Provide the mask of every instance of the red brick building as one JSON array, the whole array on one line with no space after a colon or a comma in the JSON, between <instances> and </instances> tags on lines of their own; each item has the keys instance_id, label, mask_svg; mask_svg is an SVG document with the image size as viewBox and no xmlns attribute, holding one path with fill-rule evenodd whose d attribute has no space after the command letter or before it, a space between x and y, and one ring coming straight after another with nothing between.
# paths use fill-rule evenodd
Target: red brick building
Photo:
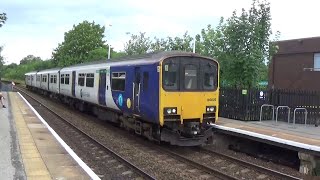
<instances>
[{"instance_id":1,"label":"red brick building","mask_svg":"<svg viewBox=\"0 0 320 180\"><path fill-rule=\"evenodd\" d=\"M280 41L276 42L279 48L277 54L275 54L270 63L269 68L269 83L268 81L269 88L293 89L306 90L315 90L320 91L320 37L314 37L310 38L299 39Z\"/></svg>"}]
</instances>

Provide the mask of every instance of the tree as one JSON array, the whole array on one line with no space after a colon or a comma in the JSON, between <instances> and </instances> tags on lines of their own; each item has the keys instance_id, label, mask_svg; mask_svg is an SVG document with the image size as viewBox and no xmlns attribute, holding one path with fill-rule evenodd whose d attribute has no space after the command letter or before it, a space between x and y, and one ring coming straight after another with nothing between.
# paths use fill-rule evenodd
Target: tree
<instances>
[{"instance_id":1,"label":"tree","mask_svg":"<svg viewBox=\"0 0 320 180\"><path fill-rule=\"evenodd\" d=\"M125 48L124 48L127 55L144 54L149 52L162 51L175 51L173 50L191 52L192 50L192 45L193 39L186 31L185 34L181 37L167 37L166 39L162 38L160 39L156 37L154 37L154 41L151 41L150 38L145 36L145 33L141 33L138 35L132 35L130 40L126 43Z\"/></svg>"},{"instance_id":2,"label":"tree","mask_svg":"<svg viewBox=\"0 0 320 180\"><path fill-rule=\"evenodd\" d=\"M87 61L89 56L89 52L93 51L93 50L105 47L103 39L105 27L100 25L93 22L91 23L87 21L84 21L76 26L74 25L72 30L65 33L64 38L64 42L58 45L58 46L54 51L52 55L54 63L58 66L66 66L81 63Z\"/></svg>"},{"instance_id":3,"label":"tree","mask_svg":"<svg viewBox=\"0 0 320 180\"><path fill-rule=\"evenodd\" d=\"M201 53L215 57L218 59L221 65L223 79L228 82L228 84L238 87L245 88L249 88L257 85L257 82L262 79L262 72L266 61L275 53L273 45L271 43L271 34L272 36L271 25L270 4L266 1L261 2L258 0L254 0L249 11L242 10L241 14L237 15L236 11L233 12L232 16L225 21L221 19L220 23L216 30L213 30L209 25L205 31L203 28L201 35L202 41Z\"/></svg>"},{"instance_id":4,"label":"tree","mask_svg":"<svg viewBox=\"0 0 320 180\"><path fill-rule=\"evenodd\" d=\"M0 16L0 26L1 28L7 19L6 13L1 13Z\"/></svg>"},{"instance_id":5,"label":"tree","mask_svg":"<svg viewBox=\"0 0 320 180\"><path fill-rule=\"evenodd\" d=\"M43 60L39 57L35 57L34 55L29 55L25 57L20 61L20 65L25 64L26 64L36 61L41 61Z\"/></svg>"},{"instance_id":6,"label":"tree","mask_svg":"<svg viewBox=\"0 0 320 180\"><path fill-rule=\"evenodd\" d=\"M152 40L151 42L150 38L145 36L145 31L144 33L140 32L139 35L131 35L131 39L125 44L124 50L127 55L135 55L144 54L151 51L151 46Z\"/></svg>"}]
</instances>

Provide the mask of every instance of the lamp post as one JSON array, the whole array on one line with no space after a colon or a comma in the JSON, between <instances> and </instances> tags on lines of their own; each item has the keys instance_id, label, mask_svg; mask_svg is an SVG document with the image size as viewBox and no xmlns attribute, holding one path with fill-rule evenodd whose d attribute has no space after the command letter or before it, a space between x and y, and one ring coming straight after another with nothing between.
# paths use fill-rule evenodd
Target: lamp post
<instances>
[{"instance_id":1,"label":"lamp post","mask_svg":"<svg viewBox=\"0 0 320 180\"><path fill-rule=\"evenodd\" d=\"M111 46L109 42L108 44L108 59L110 59L110 50L111 52L110 46ZM108 24L109 27L112 27L112 24ZM110 28L109 30L109 40L110 38Z\"/></svg>"},{"instance_id":2,"label":"lamp post","mask_svg":"<svg viewBox=\"0 0 320 180\"><path fill-rule=\"evenodd\" d=\"M193 49L193 53L195 53L195 47L196 39L196 35L194 36Z\"/></svg>"}]
</instances>

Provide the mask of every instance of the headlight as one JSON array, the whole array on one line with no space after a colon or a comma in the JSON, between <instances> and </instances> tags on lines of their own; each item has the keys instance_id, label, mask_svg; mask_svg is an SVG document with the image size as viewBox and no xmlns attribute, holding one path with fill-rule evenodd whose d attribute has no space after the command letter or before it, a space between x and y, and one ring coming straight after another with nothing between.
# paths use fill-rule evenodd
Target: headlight
<instances>
[{"instance_id":1,"label":"headlight","mask_svg":"<svg viewBox=\"0 0 320 180\"><path fill-rule=\"evenodd\" d=\"M206 108L206 112L209 113L215 112L216 111L216 107L214 106L207 106Z\"/></svg>"},{"instance_id":2,"label":"headlight","mask_svg":"<svg viewBox=\"0 0 320 180\"><path fill-rule=\"evenodd\" d=\"M175 107L167 107L165 108L164 109L164 114L166 115L177 114L177 108Z\"/></svg>"}]
</instances>

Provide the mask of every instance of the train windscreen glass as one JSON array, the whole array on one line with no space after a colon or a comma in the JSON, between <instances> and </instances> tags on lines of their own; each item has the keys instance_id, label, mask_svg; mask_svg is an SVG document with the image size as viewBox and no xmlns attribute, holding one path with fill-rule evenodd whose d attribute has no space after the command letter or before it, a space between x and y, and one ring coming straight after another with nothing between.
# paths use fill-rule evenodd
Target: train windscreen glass
<instances>
[{"instance_id":1,"label":"train windscreen glass","mask_svg":"<svg viewBox=\"0 0 320 180\"><path fill-rule=\"evenodd\" d=\"M213 91L217 89L218 76L217 71L217 63L209 59L202 58L198 57L171 57L163 61L162 68L162 81L164 89L170 91Z\"/></svg>"},{"instance_id":2,"label":"train windscreen glass","mask_svg":"<svg viewBox=\"0 0 320 180\"><path fill-rule=\"evenodd\" d=\"M163 82L164 83L163 85L165 89L172 90L178 90L178 76L179 68L178 64L174 63L169 63L164 65Z\"/></svg>"},{"instance_id":3,"label":"train windscreen glass","mask_svg":"<svg viewBox=\"0 0 320 180\"><path fill-rule=\"evenodd\" d=\"M196 65L191 64L187 64L186 66L185 64L184 71L184 88L187 90L197 90L198 88L198 82L197 69L198 69Z\"/></svg>"}]
</instances>

